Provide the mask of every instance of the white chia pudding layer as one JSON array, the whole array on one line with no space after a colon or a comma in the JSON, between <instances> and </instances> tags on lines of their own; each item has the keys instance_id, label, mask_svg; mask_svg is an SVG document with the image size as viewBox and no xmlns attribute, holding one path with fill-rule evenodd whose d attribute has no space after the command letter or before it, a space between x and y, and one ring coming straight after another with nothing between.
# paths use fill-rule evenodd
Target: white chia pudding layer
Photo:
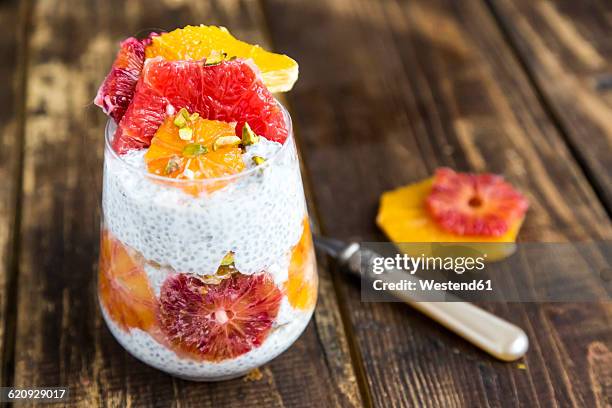
<instances>
[{"instance_id":1,"label":"white chia pudding layer","mask_svg":"<svg viewBox=\"0 0 612 408\"><path fill-rule=\"evenodd\" d=\"M212 192L204 191L197 197L183 190L184 182L147 175L144 160L144 150L132 152L120 157L107 150L105 154L103 207L104 219L107 228L118 240L142 254L148 260L178 272L210 275L215 273L223 258L230 251L234 252L235 268L245 275L261 272L285 255L298 242L302 232L306 211L302 184L295 147L291 140L289 146L267 141L263 138L244 155L245 162L251 162L252 155L269 155L273 158L260 166L249 169L225 181L223 187Z\"/></svg>"}]
</instances>

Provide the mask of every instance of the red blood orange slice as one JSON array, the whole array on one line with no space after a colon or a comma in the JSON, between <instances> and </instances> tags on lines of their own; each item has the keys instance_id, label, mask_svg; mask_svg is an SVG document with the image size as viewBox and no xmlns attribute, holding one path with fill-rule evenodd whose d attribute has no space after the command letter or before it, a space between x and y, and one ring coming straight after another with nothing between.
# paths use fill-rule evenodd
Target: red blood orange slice
<instances>
[{"instance_id":1,"label":"red blood orange slice","mask_svg":"<svg viewBox=\"0 0 612 408\"><path fill-rule=\"evenodd\" d=\"M103 231L101 241L101 247L99 271L99 290L101 302L112 320L123 329L137 328L148 331L156 325L156 300L141 263L137 261L135 255L107 232Z\"/></svg>"},{"instance_id":2,"label":"red blood orange slice","mask_svg":"<svg viewBox=\"0 0 612 408\"><path fill-rule=\"evenodd\" d=\"M283 143L288 135L284 116L277 102L266 88L258 74L257 68L243 60L224 61L214 65L207 65L201 61L166 61L158 57L146 60L142 75L137 85L134 98L118 127L113 142L114 149L119 153L123 153L130 149L147 147L155 133L167 114L186 108L190 112L197 112L202 118L230 122L237 122L236 135L240 136L244 123L248 122L254 132L271 140Z\"/></svg>"},{"instance_id":3,"label":"red blood orange slice","mask_svg":"<svg viewBox=\"0 0 612 408\"><path fill-rule=\"evenodd\" d=\"M458 173L448 168L441 168L436 171L431 191L426 200L426 206L430 214L440 227L455 234L469 236L487 236L498 237L506 233L515 221L523 218L528 207L528 200L500 176L489 174L482 174Z\"/></svg>"},{"instance_id":4,"label":"red blood orange slice","mask_svg":"<svg viewBox=\"0 0 612 408\"><path fill-rule=\"evenodd\" d=\"M178 350L208 361L219 361L237 357L262 344L268 335L278 312L282 295L281 291L277 288L269 274L265 273L249 276L238 273L218 284L207 284L195 276L180 274L170 276L163 284L160 296L160 317L161 327L171 343L177 346Z\"/></svg>"},{"instance_id":5,"label":"red blood orange slice","mask_svg":"<svg viewBox=\"0 0 612 408\"><path fill-rule=\"evenodd\" d=\"M121 119L126 111L132 99L139 76L143 67L145 56L145 45L149 40L141 41L135 38L131 37L122 42L118 53L112 66L111 70L100 87L94 102L98 106L118 123Z\"/></svg>"}]
</instances>

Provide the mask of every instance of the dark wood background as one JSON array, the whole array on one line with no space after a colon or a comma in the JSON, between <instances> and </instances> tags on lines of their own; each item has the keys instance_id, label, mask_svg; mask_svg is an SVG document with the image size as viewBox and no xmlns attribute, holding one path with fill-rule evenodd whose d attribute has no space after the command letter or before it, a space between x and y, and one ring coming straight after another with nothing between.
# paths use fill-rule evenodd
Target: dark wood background
<instances>
[{"instance_id":1,"label":"dark wood background","mask_svg":"<svg viewBox=\"0 0 612 408\"><path fill-rule=\"evenodd\" d=\"M428 176L438 166L502 173L530 197L531 207L520 240L549 242L612 239L612 2L603 0L301 0L153 1L131 0L0 0L0 326L1 386L70 386L69 406L235 406L298 407L305 406L560 407L610 407L612 403L612 303L494 304L484 306L526 329L532 345L522 364L497 362L404 305L360 303L359 287L339 274L326 259L320 259L320 298L314 319L296 345L262 369L262 380L201 384L175 379L137 362L116 343L102 321L95 299L104 116L91 102L115 54L119 39L151 29L167 29L198 23L225 25L237 36L290 55L300 62L300 81L287 97L301 151L313 220L323 233L344 239L384 240L374 223L378 197L384 191Z\"/></svg>"}]
</instances>

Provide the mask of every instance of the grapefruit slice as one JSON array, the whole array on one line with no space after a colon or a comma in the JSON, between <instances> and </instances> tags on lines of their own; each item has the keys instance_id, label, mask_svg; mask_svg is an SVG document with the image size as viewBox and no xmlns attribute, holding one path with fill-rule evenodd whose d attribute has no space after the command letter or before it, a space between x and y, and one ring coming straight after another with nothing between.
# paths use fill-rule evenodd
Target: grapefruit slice
<instances>
[{"instance_id":1,"label":"grapefruit slice","mask_svg":"<svg viewBox=\"0 0 612 408\"><path fill-rule=\"evenodd\" d=\"M170 342L176 346L180 351L207 361L220 361L237 357L261 345L268 335L279 310L282 293L275 285L270 275L266 273L248 276L237 273L218 284L207 284L194 275L178 274L168 277L161 288L159 313L162 330Z\"/></svg>"},{"instance_id":2,"label":"grapefruit slice","mask_svg":"<svg viewBox=\"0 0 612 408\"><path fill-rule=\"evenodd\" d=\"M129 150L147 147L158 128L164 120L167 113L186 108L190 112L195 112L205 119L233 122L237 122L236 135L240 137L245 121L256 134L264 136L268 139L282 143L286 140L288 133L283 113L279 105L264 85L251 64L241 60L224 61L214 65L207 65L200 61L165 61L159 57L145 60L143 73L137 85L134 98L118 127L113 142L113 148L120 154Z\"/></svg>"},{"instance_id":3,"label":"grapefruit slice","mask_svg":"<svg viewBox=\"0 0 612 408\"><path fill-rule=\"evenodd\" d=\"M145 54L145 43L149 41L148 39L143 41L130 37L122 42L110 72L101 85L95 98L94 103L102 109L104 113L110 116L118 123L125 113L133 97L136 85L144 64Z\"/></svg>"},{"instance_id":4,"label":"grapefruit slice","mask_svg":"<svg viewBox=\"0 0 612 408\"><path fill-rule=\"evenodd\" d=\"M303 232L299 242L293 249L289 268L288 279L284 285L284 289L291 306L298 309L309 310L315 306L317 295L318 279L314 255L312 237L309 224L307 217L303 223Z\"/></svg>"},{"instance_id":5,"label":"grapefruit slice","mask_svg":"<svg viewBox=\"0 0 612 408\"><path fill-rule=\"evenodd\" d=\"M119 326L125 330L137 328L147 331L156 325L156 300L141 263L136 260L134 255L108 232L103 230L101 240L99 275L99 288L100 300L111 319Z\"/></svg>"},{"instance_id":6,"label":"grapefruit slice","mask_svg":"<svg viewBox=\"0 0 612 408\"><path fill-rule=\"evenodd\" d=\"M146 48L146 58L152 58L160 56L167 60L197 60L217 58L224 54L227 59L234 57L245 59L252 59L262 73L263 82L271 92L283 92L288 91L292 88L298 77L298 65L296 61L285 55L269 52L257 45L252 45L237 39L224 27L208 26L201 25L199 26L189 26L166 33L152 39L151 45Z\"/></svg>"},{"instance_id":7,"label":"grapefruit slice","mask_svg":"<svg viewBox=\"0 0 612 408\"><path fill-rule=\"evenodd\" d=\"M167 117L156 133L144 158L150 173L172 178L193 180L227 176L241 172L245 166L241 156L242 151L238 144L240 140L235 134L235 125L230 123L205 119L196 116L192 121L193 115L184 110L171 117ZM237 143L232 143L233 138L237 139ZM226 144L220 145L225 140Z\"/></svg>"}]
</instances>

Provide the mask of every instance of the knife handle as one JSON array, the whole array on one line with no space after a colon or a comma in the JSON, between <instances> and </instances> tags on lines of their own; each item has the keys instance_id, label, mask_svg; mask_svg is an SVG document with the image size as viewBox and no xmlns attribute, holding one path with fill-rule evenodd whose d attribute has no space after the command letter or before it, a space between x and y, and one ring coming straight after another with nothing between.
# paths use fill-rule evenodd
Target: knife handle
<instances>
[{"instance_id":1,"label":"knife handle","mask_svg":"<svg viewBox=\"0 0 612 408\"><path fill-rule=\"evenodd\" d=\"M528 337L522 329L470 303L464 302L420 302L406 301L410 305L489 354L503 361L514 361L520 358L526 353L529 344Z\"/></svg>"},{"instance_id":2,"label":"knife handle","mask_svg":"<svg viewBox=\"0 0 612 408\"><path fill-rule=\"evenodd\" d=\"M522 357L527 351L529 344L527 335L521 328L470 303L461 301L443 302L418 301L414 295L406 291L388 291L394 296L408 304L491 355L503 361L514 361ZM361 266L362 258L369 259L378 255L370 249L362 248L356 243L352 243L337 257L343 263L355 274L362 276ZM384 281L390 281L389 275L382 274L376 277ZM405 279L417 280L419 279L408 274ZM443 298L452 299L456 297L447 293Z\"/></svg>"}]
</instances>

